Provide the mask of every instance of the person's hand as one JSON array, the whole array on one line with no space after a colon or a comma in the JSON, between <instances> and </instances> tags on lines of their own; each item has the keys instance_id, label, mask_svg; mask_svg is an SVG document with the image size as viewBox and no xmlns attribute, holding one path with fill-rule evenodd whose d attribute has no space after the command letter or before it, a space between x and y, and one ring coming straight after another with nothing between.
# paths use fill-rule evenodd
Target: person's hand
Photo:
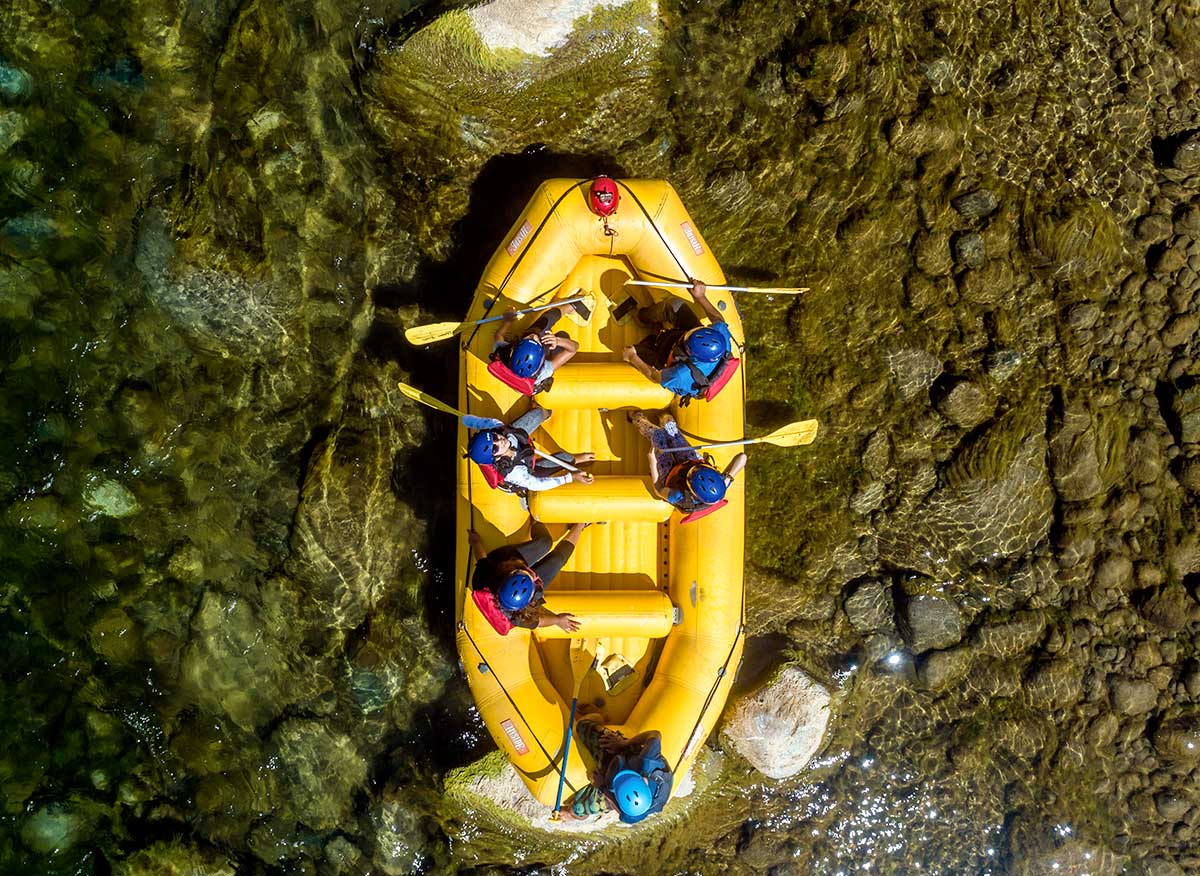
<instances>
[{"instance_id":1,"label":"person's hand","mask_svg":"<svg viewBox=\"0 0 1200 876\"><path fill-rule=\"evenodd\" d=\"M635 347L631 345L625 347L622 352L622 357L625 362L632 362L639 357Z\"/></svg>"},{"instance_id":2,"label":"person's hand","mask_svg":"<svg viewBox=\"0 0 1200 876\"><path fill-rule=\"evenodd\" d=\"M473 546L477 546L482 544L481 536L473 529L467 529L467 537L469 545Z\"/></svg>"},{"instance_id":3,"label":"person's hand","mask_svg":"<svg viewBox=\"0 0 1200 876\"><path fill-rule=\"evenodd\" d=\"M580 623L575 619L573 615L565 613L560 613L555 616L554 624L567 632L576 632L580 627Z\"/></svg>"},{"instance_id":4,"label":"person's hand","mask_svg":"<svg viewBox=\"0 0 1200 876\"><path fill-rule=\"evenodd\" d=\"M590 473L579 471L570 473L572 480L577 483L590 484L594 482L594 476Z\"/></svg>"},{"instance_id":5,"label":"person's hand","mask_svg":"<svg viewBox=\"0 0 1200 876\"><path fill-rule=\"evenodd\" d=\"M555 333L547 329L541 335L539 339L542 346L547 350L555 350L559 345L559 339Z\"/></svg>"},{"instance_id":6,"label":"person's hand","mask_svg":"<svg viewBox=\"0 0 1200 876\"><path fill-rule=\"evenodd\" d=\"M690 291L693 298L698 301L705 297L707 288L706 284L698 280L693 279Z\"/></svg>"},{"instance_id":7,"label":"person's hand","mask_svg":"<svg viewBox=\"0 0 1200 876\"><path fill-rule=\"evenodd\" d=\"M626 739L618 733L610 731L606 731L601 734L599 744L602 750L611 754L616 754L622 752L625 747Z\"/></svg>"},{"instance_id":8,"label":"person's hand","mask_svg":"<svg viewBox=\"0 0 1200 876\"><path fill-rule=\"evenodd\" d=\"M502 322L507 324L513 322L518 316L516 309L510 307L501 317Z\"/></svg>"}]
</instances>

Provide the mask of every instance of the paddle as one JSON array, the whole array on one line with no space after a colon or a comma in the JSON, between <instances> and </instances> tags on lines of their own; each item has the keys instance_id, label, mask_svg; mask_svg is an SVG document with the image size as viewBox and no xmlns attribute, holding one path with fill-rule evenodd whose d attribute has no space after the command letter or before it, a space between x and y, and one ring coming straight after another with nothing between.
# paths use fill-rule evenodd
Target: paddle
<instances>
[{"instance_id":1,"label":"paddle","mask_svg":"<svg viewBox=\"0 0 1200 876\"><path fill-rule=\"evenodd\" d=\"M754 287L723 285L706 285L707 289L711 290L765 294L792 295L805 293L811 287ZM670 288L691 289L693 284L689 283L657 281L628 280L625 285L646 286L664 288Z\"/></svg>"},{"instance_id":2,"label":"paddle","mask_svg":"<svg viewBox=\"0 0 1200 876\"><path fill-rule=\"evenodd\" d=\"M428 394L400 381L398 386L402 394L420 403L437 410L459 417L465 416L464 412L458 410ZM536 456L548 460L565 469L572 472L578 472L578 468L556 457L534 448L533 451Z\"/></svg>"},{"instance_id":3,"label":"paddle","mask_svg":"<svg viewBox=\"0 0 1200 876\"><path fill-rule=\"evenodd\" d=\"M413 345L423 345L447 339L472 326L503 320L505 315L468 322L445 322L411 327L405 330L405 339ZM588 309L593 308L590 294L556 301L540 306L516 311L515 315L520 316L553 308L561 305L584 301L588 302Z\"/></svg>"},{"instance_id":4,"label":"paddle","mask_svg":"<svg viewBox=\"0 0 1200 876\"><path fill-rule=\"evenodd\" d=\"M588 672L596 666L599 655L594 656L584 647L585 639L573 639L571 643L571 666L573 678L573 694L564 745L563 758L559 769L560 779L554 807L549 820L556 821L560 820L560 811L572 736L575 714L582 682ZM589 657L593 658L588 662Z\"/></svg>"},{"instance_id":5,"label":"paddle","mask_svg":"<svg viewBox=\"0 0 1200 876\"><path fill-rule=\"evenodd\" d=\"M789 447L810 444L815 438L819 428L818 420L811 419L791 423L776 430L768 435L756 438L745 438L740 440L699 445L693 448L697 450L731 446L761 443L767 443L782 447Z\"/></svg>"}]
</instances>

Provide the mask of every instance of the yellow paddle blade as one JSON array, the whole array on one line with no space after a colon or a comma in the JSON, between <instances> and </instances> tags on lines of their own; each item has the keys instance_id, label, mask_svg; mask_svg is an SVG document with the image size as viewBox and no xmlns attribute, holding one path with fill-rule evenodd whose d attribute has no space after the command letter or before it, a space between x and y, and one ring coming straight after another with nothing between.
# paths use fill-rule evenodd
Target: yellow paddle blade
<instances>
[{"instance_id":1,"label":"yellow paddle blade","mask_svg":"<svg viewBox=\"0 0 1200 876\"><path fill-rule=\"evenodd\" d=\"M411 327L405 330L404 334L407 341L414 345L423 345L451 338L472 324L456 322L444 322Z\"/></svg>"},{"instance_id":2,"label":"yellow paddle blade","mask_svg":"<svg viewBox=\"0 0 1200 876\"><path fill-rule=\"evenodd\" d=\"M403 382L399 382L398 387L404 395L420 403L443 412L457 416L461 416L461 412L447 404Z\"/></svg>"},{"instance_id":3,"label":"yellow paddle blade","mask_svg":"<svg viewBox=\"0 0 1200 876\"><path fill-rule=\"evenodd\" d=\"M769 443L777 446L786 447L806 445L814 441L819 429L819 422L815 419L810 419L789 424L765 436L755 439L753 443Z\"/></svg>"}]
</instances>

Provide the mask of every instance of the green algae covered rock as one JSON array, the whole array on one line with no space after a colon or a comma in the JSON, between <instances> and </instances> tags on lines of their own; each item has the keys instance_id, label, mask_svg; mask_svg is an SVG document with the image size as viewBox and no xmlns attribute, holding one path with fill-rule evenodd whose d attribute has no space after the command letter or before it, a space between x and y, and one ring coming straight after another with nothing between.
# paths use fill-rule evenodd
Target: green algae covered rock
<instances>
[{"instance_id":1,"label":"green algae covered rock","mask_svg":"<svg viewBox=\"0 0 1200 876\"><path fill-rule=\"evenodd\" d=\"M181 842L162 842L137 851L114 864L113 871L114 876L235 876L235 867L229 859L215 850Z\"/></svg>"},{"instance_id":2,"label":"green algae covered rock","mask_svg":"<svg viewBox=\"0 0 1200 876\"><path fill-rule=\"evenodd\" d=\"M439 238L447 216L460 214L467 202L466 185L492 155L520 151L535 141L561 152L617 154L621 145L646 133L662 86L654 75L653 57L662 42L662 29L650 0L570 2L531 5L517 0L503 0L474 9L450 11L404 41L380 48L365 82L367 122L387 150L393 153L409 175L424 178L445 189L437 209L427 217L421 244L436 252L447 244Z\"/></svg>"},{"instance_id":3,"label":"green algae covered rock","mask_svg":"<svg viewBox=\"0 0 1200 876\"><path fill-rule=\"evenodd\" d=\"M279 726L271 737L271 750L281 769L281 789L297 819L315 830L325 831L348 825L353 803L353 792L365 783L367 776L367 764L350 737L315 719L289 719Z\"/></svg>"}]
</instances>

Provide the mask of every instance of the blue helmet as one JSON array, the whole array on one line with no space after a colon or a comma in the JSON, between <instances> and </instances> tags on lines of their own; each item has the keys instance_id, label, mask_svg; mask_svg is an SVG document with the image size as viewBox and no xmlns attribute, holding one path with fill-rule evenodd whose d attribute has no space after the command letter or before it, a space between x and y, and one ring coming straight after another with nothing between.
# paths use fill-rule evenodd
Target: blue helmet
<instances>
[{"instance_id":1,"label":"blue helmet","mask_svg":"<svg viewBox=\"0 0 1200 876\"><path fill-rule=\"evenodd\" d=\"M493 435L491 431L484 430L477 433L470 439L468 446L468 455L475 463L482 465L489 465L494 462Z\"/></svg>"},{"instance_id":2,"label":"blue helmet","mask_svg":"<svg viewBox=\"0 0 1200 876\"><path fill-rule=\"evenodd\" d=\"M611 783L612 794L616 801L621 820L627 823L634 823L640 821L647 815L652 803L653 794L648 781L640 774L632 770L625 769L617 772Z\"/></svg>"},{"instance_id":3,"label":"blue helmet","mask_svg":"<svg viewBox=\"0 0 1200 876\"><path fill-rule=\"evenodd\" d=\"M497 594L497 599L501 607L510 611L518 611L526 607L532 598L535 587L533 579L527 571L516 571L511 574L501 585Z\"/></svg>"},{"instance_id":4,"label":"blue helmet","mask_svg":"<svg viewBox=\"0 0 1200 876\"><path fill-rule=\"evenodd\" d=\"M513 345L510 356L509 368L518 376L526 378L533 377L542 366L545 359L545 350L540 342L531 338L524 338Z\"/></svg>"},{"instance_id":5,"label":"blue helmet","mask_svg":"<svg viewBox=\"0 0 1200 876\"><path fill-rule=\"evenodd\" d=\"M694 496L700 501L706 504L713 504L721 500L725 495L727 486L723 475L712 466L704 464L694 466L687 476L687 482Z\"/></svg>"},{"instance_id":6,"label":"blue helmet","mask_svg":"<svg viewBox=\"0 0 1200 876\"><path fill-rule=\"evenodd\" d=\"M686 336L684 344L688 355L693 359L700 362L715 362L719 360L729 352L728 344L724 335L718 330L711 327L702 327L693 330Z\"/></svg>"}]
</instances>

